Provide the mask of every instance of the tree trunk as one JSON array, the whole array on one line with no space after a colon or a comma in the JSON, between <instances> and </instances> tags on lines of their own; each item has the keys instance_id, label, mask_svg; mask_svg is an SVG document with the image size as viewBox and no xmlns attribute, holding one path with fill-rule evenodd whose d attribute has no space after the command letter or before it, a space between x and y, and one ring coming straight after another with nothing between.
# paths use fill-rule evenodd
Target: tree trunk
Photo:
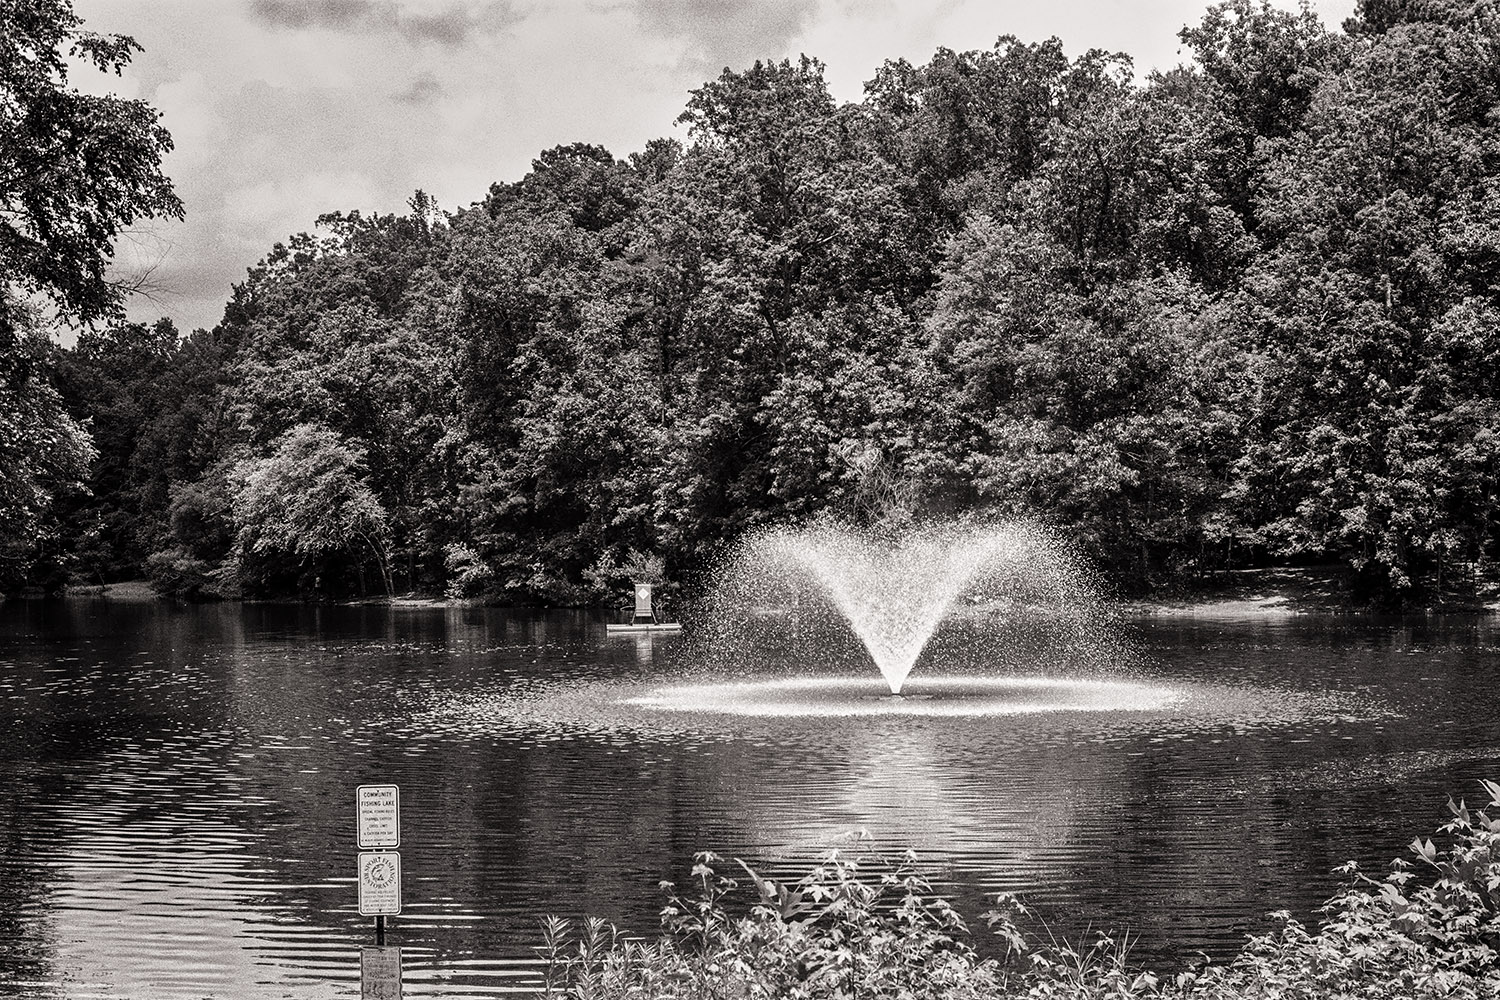
<instances>
[{"instance_id":1,"label":"tree trunk","mask_svg":"<svg viewBox=\"0 0 1500 1000\"><path fill-rule=\"evenodd\" d=\"M385 597L389 598L393 595L391 569L388 555L385 549L367 534L360 532L359 537L365 541L374 555L381 574ZM363 572L361 563L361 579L363 579Z\"/></svg>"}]
</instances>

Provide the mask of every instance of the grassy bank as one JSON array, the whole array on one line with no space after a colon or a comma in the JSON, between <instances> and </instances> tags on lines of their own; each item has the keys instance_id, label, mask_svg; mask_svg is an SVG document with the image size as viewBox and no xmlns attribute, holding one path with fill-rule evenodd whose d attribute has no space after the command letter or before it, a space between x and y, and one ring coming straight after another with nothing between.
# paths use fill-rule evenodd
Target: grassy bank
<instances>
[{"instance_id":1,"label":"grassy bank","mask_svg":"<svg viewBox=\"0 0 1500 1000\"><path fill-rule=\"evenodd\" d=\"M163 599L147 580L131 580L100 585L86 583L70 584L66 590L66 595L74 597L88 597L116 601L154 601Z\"/></svg>"},{"instance_id":2,"label":"grassy bank","mask_svg":"<svg viewBox=\"0 0 1500 1000\"><path fill-rule=\"evenodd\" d=\"M1370 877L1347 864L1343 889L1325 904L1320 925L1313 929L1280 912L1273 932L1250 940L1233 963L1164 973L1133 968L1122 941L1103 935L1081 946L1038 945L1028 932L1029 916L1017 898L1002 896L982 920L1003 946L1001 958L980 958L966 923L913 868L912 860L871 865L832 855L796 884L777 883L710 854L698 855L690 895L669 886L661 938L650 942L625 939L599 920L576 927L555 918L545 922L545 994L587 1000L598 998L889 1000L1060 1000L1354 998L1377 1000L1496 1000L1500 995L1500 817L1500 783L1484 782L1486 806L1477 812L1451 801L1452 819L1430 839L1416 838L1384 877Z\"/></svg>"}]
</instances>

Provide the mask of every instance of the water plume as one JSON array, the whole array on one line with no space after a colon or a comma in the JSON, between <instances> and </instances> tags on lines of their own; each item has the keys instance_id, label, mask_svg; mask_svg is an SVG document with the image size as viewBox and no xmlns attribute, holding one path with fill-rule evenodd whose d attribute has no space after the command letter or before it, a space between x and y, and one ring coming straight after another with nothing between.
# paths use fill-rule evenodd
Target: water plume
<instances>
[{"instance_id":1,"label":"water plume","mask_svg":"<svg viewBox=\"0 0 1500 1000\"><path fill-rule=\"evenodd\" d=\"M1110 617L1085 567L1057 536L1032 522L964 520L928 523L896 531L823 522L796 528L778 528L751 535L737 548L720 575L709 618L718 623L720 645L728 655L743 655L760 634L777 629L808 647L814 657L839 656L841 628L857 640L894 695L899 694L942 624L952 618L965 618L991 634L981 645L992 663L1025 646L1035 647L1038 630L1049 636L1041 645L1071 663L1101 646L1101 625ZM1008 630L1018 642L1008 642L995 632Z\"/></svg>"}]
</instances>

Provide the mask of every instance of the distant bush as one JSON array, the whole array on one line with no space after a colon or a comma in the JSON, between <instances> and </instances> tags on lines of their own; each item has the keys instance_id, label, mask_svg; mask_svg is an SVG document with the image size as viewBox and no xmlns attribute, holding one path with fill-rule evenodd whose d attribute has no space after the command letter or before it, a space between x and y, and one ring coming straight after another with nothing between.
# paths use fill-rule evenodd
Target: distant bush
<instances>
[{"instance_id":1,"label":"distant bush","mask_svg":"<svg viewBox=\"0 0 1500 1000\"><path fill-rule=\"evenodd\" d=\"M186 601L209 601L240 596L232 574L226 572L222 565L201 559L182 546L173 546L151 554L146 565L150 586L160 595Z\"/></svg>"},{"instance_id":2,"label":"distant bush","mask_svg":"<svg viewBox=\"0 0 1500 1000\"><path fill-rule=\"evenodd\" d=\"M448 575L446 597L455 600L480 596L493 583L494 575L492 570L471 547L456 542L444 547L444 565Z\"/></svg>"},{"instance_id":3,"label":"distant bush","mask_svg":"<svg viewBox=\"0 0 1500 1000\"><path fill-rule=\"evenodd\" d=\"M694 895L685 898L668 882L662 936L654 942L627 939L605 922L590 918L580 928L555 917L544 922L544 994L588 1000L631 997L694 1000L780 998L799 1000L1024 998L1028 1000L1129 1000L1152 997L1182 1000L1369 998L1373 1000L1496 1000L1500 995L1500 820L1449 801L1454 818L1438 832L1443 845L1419 838L1410 845L1417 862L1396 861L1384 879L1367 878L1352 863L1341 869L1349 881L1323 908L1323 926L1314 932L1284 912L1276 914L1277 931L1251 939L1233 963L1165 977L1131 967L1125 942L1102 934L1086 947L1032 945L1021 927L1027 912L1017 899L1007 895L983 918L1004 946L1001 958L980 958L964 921L915 869L912 854L897 862L860 863L834 853L794 885L761 878L741 861L744 880L723 875L723 860L707 852L696 857ZM746 915L732 916L725 904L745 881L757 896ZM1490 810L1500 806L1500 784L1486 781Z\"/></svg>"}]
</instances>

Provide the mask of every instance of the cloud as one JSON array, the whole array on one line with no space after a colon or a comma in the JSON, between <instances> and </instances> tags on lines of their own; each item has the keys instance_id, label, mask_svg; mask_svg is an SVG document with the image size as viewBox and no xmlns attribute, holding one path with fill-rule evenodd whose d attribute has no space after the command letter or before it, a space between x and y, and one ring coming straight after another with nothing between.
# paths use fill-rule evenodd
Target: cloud
<instances>
[{"instance_id":1,"label":"cloud","mask_svg":"<svg viewBox=\"0 0 1500 1000\"><path fill-rule=\"evenodd\" d=\"M389 4L372 2L372 0L251 0L250 9L255 16L271 26L295 29L316 28L331 28L337 30L362 30L380 11L389 8Z\"/></svg>"},{"instance_id":2,"label":"cloud","mask_svg":"<svg viewBox=\"0 0 1500 1000\"><path fill-rule=\"evenodd\" d=\"M642 27L655 34L685 41L688 47L685 57L713 71L728 65L737 68L756 59L783 56L789 42L801 34L818 10L818 0L635 0L635 10Z\"/></svg>"},{"instance_id":3,"label":"cloud","mask_svg":"<svg viewBox=\"0 0 1500 1000\"><path fill-rule=\"evenodd\" d=\"M246 250L260 255L270 248L265 243L267 233L289 233L310 228L313 220L324 212L377 205L382 197L377 183L363 172L352 170L320 170L287 176L227 191L223 194L222 215L226 239L237 239Z\"/></svg>"},{"instance_id":4,"label":"cloud","mask_svg":"<svg viewBox=\"0 0 1500 1000\"><path fill-rule=\"evenodd\" d=\"M435 103L446 94L445 88L431 72L423 71L416 76L405 90L392 95L392 99L399 103L417 105L427 105Z\"/></svg>"},{"instance_id":5,"label":"cloud","mask_svg":"<svg viewBox=\"0 0 1500 1000\"><path fill-rule=\"evenodd\" d=\"M410 0L249 0L249 9L253 17L270 27L291 30L327 30L351 34L393 33L412 43L436 43L451 47L461 46L476 38L500 33L522 20L509 0L467 0L463 2L414 2Z\"/></svg>"},{"instance_id":6,"label":"cloud","mask_svg":"<svg viewBox=\"0 0 1500 1000\"><path fill-rule=\"evenodd\" d=\"M522 17L507 3L485 3L472 6L450 6L430 14L408 13L400 18L401 33L409 39L417 42L430 41L452 46L466 44L472 37L497 34L517 23Z\"/></svg>"}]
</instances>

